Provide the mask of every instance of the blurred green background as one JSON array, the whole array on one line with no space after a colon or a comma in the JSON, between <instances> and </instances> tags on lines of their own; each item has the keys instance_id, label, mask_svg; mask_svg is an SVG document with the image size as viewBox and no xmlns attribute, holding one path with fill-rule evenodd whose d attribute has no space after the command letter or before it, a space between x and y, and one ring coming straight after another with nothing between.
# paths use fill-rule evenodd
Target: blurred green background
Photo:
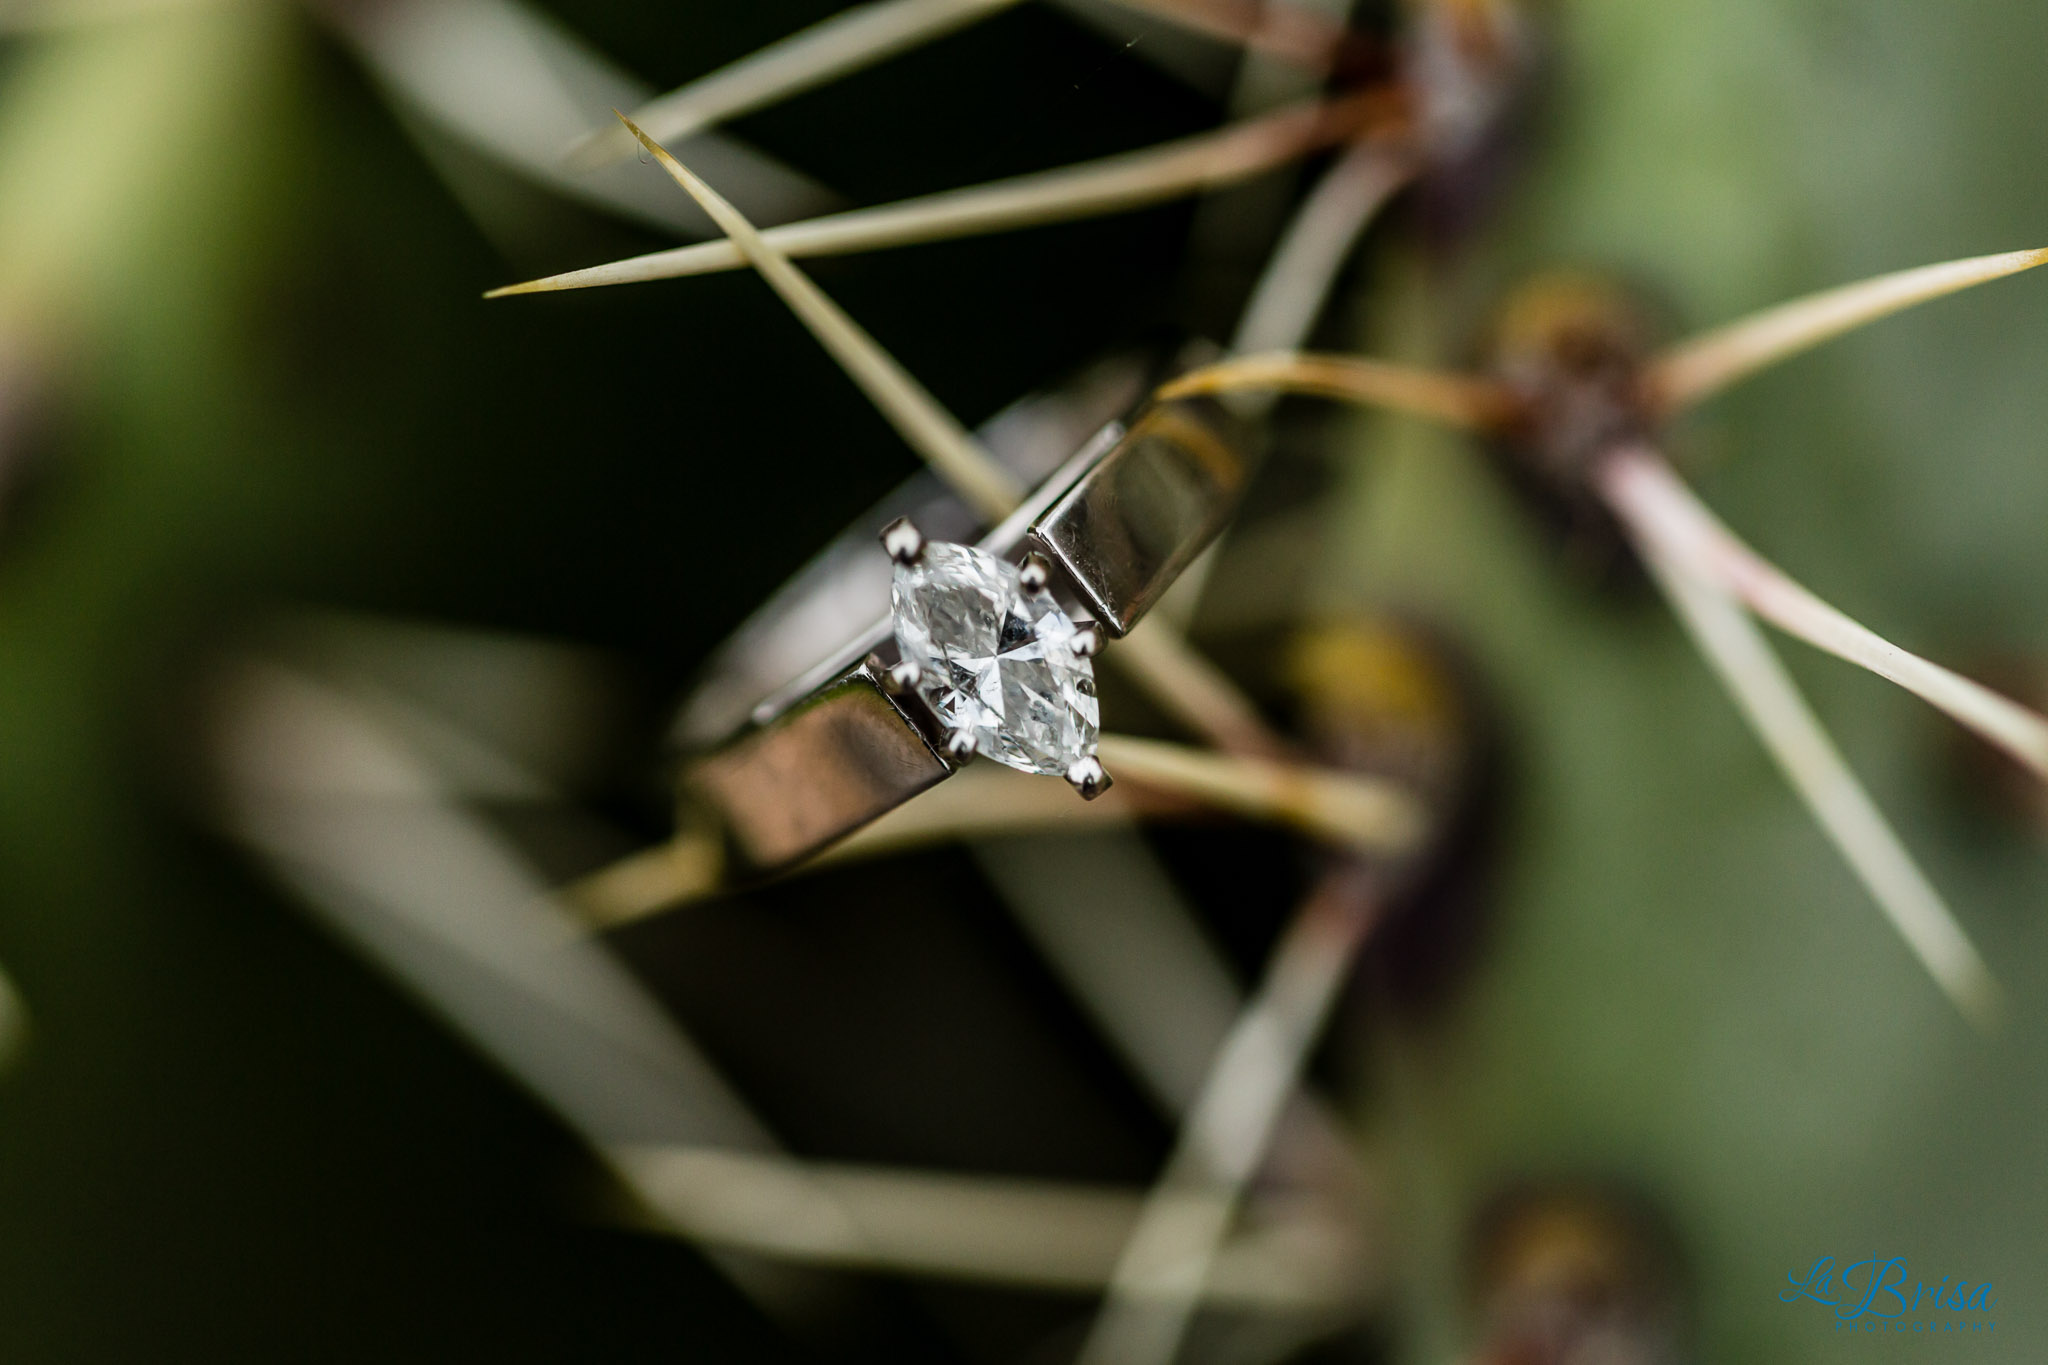
<instances>
[{"instance_id":1,"label":"blurred green background","mask_svg":"<svg viewBox=\"0 0 2048 1365\"><path fill-rule=\"evenodd\" d=\"M353 58L298 10L234 2L14 35L0 69L0 354L33 400L8 430L0 521L0 962L28 1005L27 1035L0 1087L0 1356L10 1359L1004 1358L997 1305L918 1296L838 1349L788 1340L687 1247L579 1217L574 1140L392 986L320 932L193 815L193 691L210 655L262 610L298 602L533 633L602 649L632 680L620 723L643 750L705 652L813 549L915 462L750 275L485 304L482 289L661 242L482 173L517 233L480 232ZM1511 762L1485 955L1423 1022L1357 1003L1342 1081L1392 1196L1391 1291L1370 1348L1398 1361L1446 1362L1471 1343L1458 1261L1475 1207L1515 1178L1613 1177L1655 1203L1685 1249L1700 1360L1854 1361L1881 1353L2020 1363L2048 1351L2048 1045L2044 833L1989 814L1949 767L1946 724L1872 678L1788 647L1791 666L2005 982L2015 1007L2001 1038L1976 1037L1936 993L1794 801L1658 604L1576 579L1475 451L1399 422L1346 419L1328 448L1336 482L1312 604L1415 610L1468 648L1499 706ZM1504 289L1559 262L1617 267L1694 328L1802 291L1909 264L2048 242L2046 9L1989 0L1581 0L1544 9L1545 90L1515 187L1472 241L1428 247L1398 213L1370 238L1332 333L1374 352L1456 361ZM2024 276L1896 320L1752 382L1681 431L1705 497L1759 548L1878 631L1949 661L2048 650L2046 281ZM1054 10L1028 7L738 125L739 134L862 204L1109 153L1214 124L1216 105ZM969 421L1162 320L1222 331L1231 284L1182 276L1191 209L1179 204L1093 223L817 263L818 279ZM1993 1281L2001 1304L1993 1336L1902 1341L1833 1334L1819 1309L1777 1301L1785 1274L1822 1256L1908 1255L1917 1274ZM663 89L830 12L822 3L664 7L595 0L549 12ZM1164 1139L1113 1093L1098 1174L1141 1179ZM989 894L957 865L929 877L934 904L981 924ZM615 820L652 840L653 808L622 798Z\"/></svg>"}]
</instances>

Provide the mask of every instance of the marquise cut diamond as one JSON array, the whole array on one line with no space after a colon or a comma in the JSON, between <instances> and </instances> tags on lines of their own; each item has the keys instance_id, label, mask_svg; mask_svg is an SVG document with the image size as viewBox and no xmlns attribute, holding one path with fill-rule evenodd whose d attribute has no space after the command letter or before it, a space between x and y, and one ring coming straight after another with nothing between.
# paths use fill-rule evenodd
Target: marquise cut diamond
<instances>
[{"instance_id":1,"label":"marquise cut diamond","mask_svg":"<svg viewBox=\"0 0 2048 1365\"><path fill-rule=\"evenodd\" d=\"M892 591L894 630L903 659L919 668L917 688L949 731L972 734L977 751L1003 764L1027 772L1061 775L1096 750L1099 718L1092 664L1074 650L1076 626L1049 592L1026 593L1013 564L973 547L930 541L915 562L897 564Z\"/></svg>"}]
</instances>

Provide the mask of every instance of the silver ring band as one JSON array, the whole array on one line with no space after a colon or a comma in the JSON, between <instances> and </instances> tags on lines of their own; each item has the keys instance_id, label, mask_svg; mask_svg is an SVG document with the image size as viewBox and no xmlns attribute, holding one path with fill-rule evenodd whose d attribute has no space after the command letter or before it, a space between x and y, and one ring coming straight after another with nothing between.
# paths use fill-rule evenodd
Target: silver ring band
<instances>
[{"instance_id":1,"label":"silver ring band","mask_svg":"<svg viewBox=\"0 0 2048 1365\"><path fill-rule=\"evenodd\" d=\"M904 675L888 603L890 560L873 539L886 520L908 514L934 541L972 533L973 516L922 477L908 484L809 565L723 646L679 718L685 797L716 813L739 868L765 874L793 864L947 778L969 752L943 725ZM1031 559L1024 581L1077 605L1111 638L1128 633L1222 528L1237 506L1253 465L1249 429L1220 405L1204 400L1146 404L1126 422L1110 421L1046 475L1046 434L1059 433L1060 448L1072 450L1077 419L1123 409L1150 385L1142 371L1126 364L1119 383L1097 370L1082 390L1022 404L984 429L984 438L1005 462L1040 481L1025 503L973 545L1008 564ZM1005 420L1037 439L1003 440ZM1076 654L1092 652L1092 641L1072 645Z\"/></svg>"}]
</instances>

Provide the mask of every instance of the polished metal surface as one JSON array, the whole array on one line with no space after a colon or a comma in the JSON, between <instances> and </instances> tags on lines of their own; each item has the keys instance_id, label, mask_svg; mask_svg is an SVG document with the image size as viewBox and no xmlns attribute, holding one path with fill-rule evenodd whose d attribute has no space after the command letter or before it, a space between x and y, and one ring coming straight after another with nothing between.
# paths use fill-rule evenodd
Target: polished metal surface
<instances>
[{"instance_id":1,"label":"polished metal surface","mask_svg":"<svg viewBox=\"0 0 2048 1365\"><path fill-rule=\"evenodd\" d=\"M1033 528L1033 540L1059 565L1099 621L1113 636L1125 635L1222 528L1235 509L1249 475L1246 434L1224 408L1211 402L1154 404L1136 418L1116 452L1077 482Z\"/></svg>"},{"instance_id":2,"label":"polished metal surface","mask_svg":"<svg viewBox=\"0 0 2048 1365\"><path fill-rule=\"evenodd\" d=\"M1019 566L1019 583L1024 591L1035 596L1048 590L1052 573L1050 562L1041 554L1033 550L1025 555Z\"/></svg>"},{"instance_id":3,"label":"polished metal surface","mask_svg":"<svg viewBox=\"0 0 2048 1365\"><path fill-rule=\"evenodd\" d=\"M899 564L914 564L921 558L925 541L923 535L908 516L900 516L885 526L880 534L882 546L892 562Z\"/></svg>"},{"instance_id":4,"label":"polished metal surface","mask_svg":"<svg viewBox=\"0 0 2048 1365\"><path fill-rule=\"evenodd\" d=\"M864 663L838 677L770 723L743 734L722 749L691 764L684 775L687 791L720 812L735 850L750 866L765 870L792 863L946 778L952 768L886 691L877 672Z\"/></svg>"},{"instance_id":5,"label":"polished metal surface","mask_svg":"<svg viewBox=\"0 0 2048 1365\"><path fill-rule=\"evenodd\" d=\"M1066 774L1067 779L1085 799L1092 800L1109 790L1114 783L1097 758L1090 756L1075 763Z\"/></svg>"}]
</instances>

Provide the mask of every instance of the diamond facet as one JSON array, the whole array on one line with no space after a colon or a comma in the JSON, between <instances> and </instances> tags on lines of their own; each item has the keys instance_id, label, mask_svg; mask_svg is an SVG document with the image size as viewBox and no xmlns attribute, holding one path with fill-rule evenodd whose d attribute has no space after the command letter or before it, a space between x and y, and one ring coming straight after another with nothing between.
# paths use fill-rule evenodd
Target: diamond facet
<instances>
[{"instance_id":1,"label":"diamond facet","mask_svg":"<svg viewBox=\"0 0 2048 1365\"><path fill-rule=\"evenodd\" d=\"M897 564L892 591L894 630L903 659L918 665L917 688L949 731L971 733L977 751L1008 766L1032 773L1064 775L1075 762L1096 752L1099 718L1092 664L1073 648L1077 628L1049 592L1026 593L1015 565L975 548L932 541L915 564Z\"/></svg>"}]
</instances>

